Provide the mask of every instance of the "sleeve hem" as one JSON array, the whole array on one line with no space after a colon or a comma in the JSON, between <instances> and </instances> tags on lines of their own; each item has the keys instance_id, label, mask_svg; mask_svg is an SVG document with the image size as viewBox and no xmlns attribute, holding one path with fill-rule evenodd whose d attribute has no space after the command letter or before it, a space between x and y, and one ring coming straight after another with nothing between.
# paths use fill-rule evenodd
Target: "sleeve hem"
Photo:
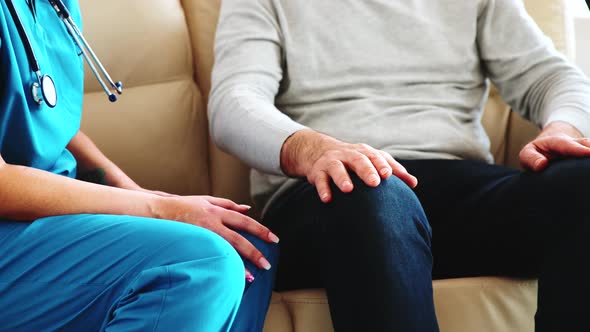
<instances>
[{"instance_id":1,"label":"sleeve hem","mask_svg":"<svg viewBox=\"0 0 590 332\"><path fill-rule=\"evenodd\" d=\"M577 128L581 132L584 137L590 137L590 112L581 110L576 108L568 108L562 109L550 115L544 125L546 125L552 122L560 121L565 122Z\"/></svg>"}]
</instances>

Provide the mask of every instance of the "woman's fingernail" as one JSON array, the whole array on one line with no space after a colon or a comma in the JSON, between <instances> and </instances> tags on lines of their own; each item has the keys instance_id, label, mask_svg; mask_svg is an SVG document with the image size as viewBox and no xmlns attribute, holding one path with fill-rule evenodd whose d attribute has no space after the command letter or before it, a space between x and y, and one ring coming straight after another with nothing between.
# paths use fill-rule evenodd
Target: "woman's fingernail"
<instances>
[{"instance_id":1,"label":"woman's fingernail","mask_svg":"<svg viewBox=\"0 0 590 332\"><path fill-rule=\"evenodd\" d=\"M352 186L351 182L347 181L345 181L342 183L342 187L344 187L344 188Z\"/></svg>"},{"instance_id":2,"label":"woman's fingernail","mask_svg":"<svg viewBox=\"0 0 590 332\"><path fill-rule=\"evenodd\" d=\"M383 176L387 175L389 173L390 169L388 168L384 168L380 170L380 174Z\"/></svg>"},{"instance_id":3,"label":"woman's fingernail","mask_svg":"<svg viewBox=\"0 0 590 332\"><path fill-rule=\"evenodd\" d=\"M251 274L248 273L246 276L246 281L250 283L252 283L255 279L255 277Z\"/></svg>"},{"instance_id":4,"label":"woman's fingernail","mask_svg":"<svg viewBox=\"0 0 590 332\"><path fill-rule=\"evenodd\" d=\"M325 201L328 199L329 195L328 193L325 193L321 194L321 198L324 202Z\"/></svg>"},{"instance_id":5,"label":"woman's fingernail","mask_svg":"<svg viewBox=\"0 0 590 332\"><path fill-rule=\"evenodd\" d=\"M542 162L542 159L538 159L534 164L534 168L537 169L538 169Z\"/></svg>"},{"instance_id":6,"label":"woman's fingernail","mask_svg":"<svg viewBox=\"0 0 590 332\"><path fill-rule=\"evenodd\" d=\"M271 266L271 264L263 257L261 257L258 261L261 267L266 270L270 270Z\"/></svg>"},{"instance_id":7,"label":"woman's fingernail","mask_svg":"<svg viewBox=\"0 0 590 332\"><path fill-rule=\"evenodd\" d=\"M271 232L268 233L268 238L271 242L275 243L279 243L280 239L279 240L278 236Z\"/></svg>"},{"instance_id":8,"label":"woman's fingernail","mask_svg":"<svg viewBox=\"0 0 590 332\"><path fill-rule=\"evenodd\" d=\"M251 206L243 204L240 204L240 207L250 210L251 208Z\"/></svg>"}]
</instances>

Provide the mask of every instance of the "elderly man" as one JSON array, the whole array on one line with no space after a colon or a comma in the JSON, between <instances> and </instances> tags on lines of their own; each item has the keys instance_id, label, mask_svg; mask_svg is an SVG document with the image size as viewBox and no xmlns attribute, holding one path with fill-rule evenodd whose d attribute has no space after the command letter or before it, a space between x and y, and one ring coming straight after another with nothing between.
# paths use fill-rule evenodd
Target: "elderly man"
<instances>
[{"instance_id":1,"label":"elderly man","mask_svg":"<svg viewBox=\"0 0 590 332\"><path fill-rule=\"evenodd\" d=\"M216 60L210 104L211 131L217 144L253 166L252 189L255 202L264 209L263 222L282 238L277 288L326 287L335 331L438 331L432 296L432 278L486 275L539 276L539 305L536 317L536 331L572 331L587 321L590 272L587 265L590 218L585 211L586 190L590 185L590 140L590 81L560 55L527 14L520 0L435 1L331 0L224 0L216 40ZM525 172L492 164L489 142L480 120L491 82L495 83L506 101L521 114L543 128L541 134L522 149L520 156Z\"/></svg>"}]
</instances>

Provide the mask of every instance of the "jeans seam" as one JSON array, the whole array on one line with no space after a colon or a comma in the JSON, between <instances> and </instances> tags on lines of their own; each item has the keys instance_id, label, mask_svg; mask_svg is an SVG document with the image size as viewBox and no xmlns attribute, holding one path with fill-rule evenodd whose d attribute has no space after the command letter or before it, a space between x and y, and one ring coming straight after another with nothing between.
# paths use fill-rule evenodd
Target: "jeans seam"
<instances>
[{"instance_id":1,"label":"jeans seam","mask_svg":"<svg viewBox=\"0 0 590 332\"><path fill-rule=\"evenodd\" d=\"M163 296L162 299L160 307L160 311L158 314L153 330L155 332L157 329L159 325L160 320L165 304L167 297L168 292L171 287L171 280L169 268L168 266L165 266L166 270L167 280L167 286Z\"/></svg>"}]
</instances>

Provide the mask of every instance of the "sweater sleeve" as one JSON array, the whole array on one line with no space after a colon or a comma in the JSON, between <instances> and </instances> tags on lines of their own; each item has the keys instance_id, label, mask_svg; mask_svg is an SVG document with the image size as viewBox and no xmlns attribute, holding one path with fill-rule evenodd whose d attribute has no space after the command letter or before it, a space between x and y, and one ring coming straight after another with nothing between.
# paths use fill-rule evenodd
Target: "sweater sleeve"
<instances>
[{"instance_id":1,"label":"sweater sleeve","mask_svg":"<svg viewBox=\"0 0 590 332\"><path fill-rule=\"evenodd\" d=\"M526 11L521 0L483 0L478 19L478 34L477 43L482 61L489 77L496 84L505 100L519 113L539 126L543 126L554 121L564 121L574 126L586 136L590 136L590 81L576 67L572 65L559 53L555 49L550 39L544 35Z\"/></svg>"},{"instance_id":2,"label":"sweater sleeve","mask_svg":"<svg viewBox=\"0 0 590 332\"><path fill-rule=\"evenodd\" d=\"M295 132L305 127L293 121L274 106L274 102L283 74L281 66L282 62L281 33L276 13L270 0L223 0L215 43L215 63L212 75L212 88L208 106L210 129L214 142L223 150L237 156L252 167L271 174L283 174L280 167L280 153L284 141Z\"/></svg>"}]
</instances>

